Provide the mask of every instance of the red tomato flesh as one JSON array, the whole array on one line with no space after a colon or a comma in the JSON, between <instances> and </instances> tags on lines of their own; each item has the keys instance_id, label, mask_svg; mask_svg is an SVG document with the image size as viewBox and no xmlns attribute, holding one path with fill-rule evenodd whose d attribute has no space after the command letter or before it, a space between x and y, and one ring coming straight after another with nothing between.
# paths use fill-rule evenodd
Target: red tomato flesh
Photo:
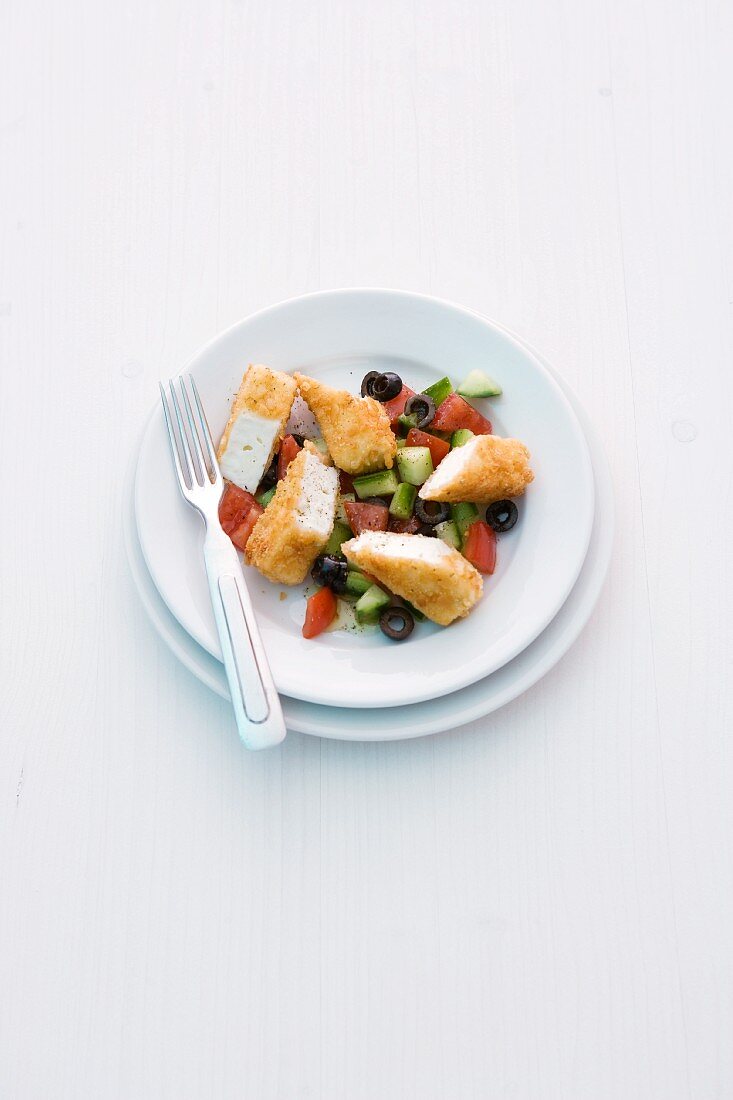
<instances>
[{"instance_id":1,"label":"red tomato flesh","mask_svg":"<svg viewBox=\"0 0 733 1100\"><path fill-rule=\"evenodd\" d=\"M397 430L399 417L404 412L405 402L416 392L403 384L402 390L396 397L385 403L383 406L390 420L390 425L393 431Z\"/></svg>"},{"instance_id":2,"label":"red tomato flesh","mask_svg":"<svg viewBox=\"0 0 733 1100\"><path fill-rule=\"evenodd\" d=\"M299 445L292 435L287 435L283 439L278 456L277 475L279 480L285 477L290 462L294 459L302 448Z\"/></svg>"},{"instance_id":3,"label":"red tomato flesh","mask_svg":"<svg viewBox=\"0 0 733 1100\"><path fill-rule=\"evenodd\" d=\"M473 564L478 571L485 574L492 574L495 568L496 560L496 547L497 541L495 531L483 521L477 520L468 528L463 549L463 553L467 560Z\"/></svg>"},{"instance_id":4,"label":"red tomato flesh","mask_svg":"<svg viewBox=\"0 0 733 1100\"><path fill-rule=\"evenodd\" d=\"M463 428L470 429L475 435L492 434L492 426L490 421L483 416L471 405L457 394L453 393L446 398L438 408L430 426L432 430L451 432Z\"/></svg>"},{"instance_id":5,"label":"red tomato flesh","mask_svg":"<svg viewBox=\"0 0 733 1100\"><path fill-rule=\"evenodd\" d=\"M307 639L314 638L325 630L333 621L337 612L337 599L331 588L323 587L307 600L306 615L302 631L303 637Z\"/></svg>"},{"instance_id":6,"label":"red tomato flesh","mask_svg":"<svg viewBox=\"0 0 733 1100\"><path fill-rule=\"evenodd\" d=\"M413 446L428 447L430 451L434 469L449 452L451 448L449 443L440 439L435 436L412 427L408 433L405 444L409 447Z\"/></svg>"},{"instance_id":7,"label":"red tomato flesh","mask_svg":"<svg viewBox=\"0 0 733 1100\"><path fill-rule=\"evenodd\" d=\"M226 534L230 534L241 525L249 511L256 502L253 495L233 484L228 484L219 504L219 517L221 525Z\"/></svg>"},{"instance_id":8,"label":"red tomato flesh","mask_svg":"<svg viewBox=\"0 0 733 1100\"><path fill-rule=\"evenodd\" d=\"M244 551L248 540L257 521L262 514L264 509L255 501L247 513L242 523L228 534L233 544L240 550Z\"/></svg>"},{"instance_id":9,"label":"red tomato flesh","mask_svg":"<svg viewBox=\"0 0 733 1100\"><path fill-rule=\"evenodd\" d=\"M362 531L368 530L387 531L389 519L389 512L386 506L344 501L343 505L350 526L355 535L359 535Z\"/></svg>"}]
</instances>

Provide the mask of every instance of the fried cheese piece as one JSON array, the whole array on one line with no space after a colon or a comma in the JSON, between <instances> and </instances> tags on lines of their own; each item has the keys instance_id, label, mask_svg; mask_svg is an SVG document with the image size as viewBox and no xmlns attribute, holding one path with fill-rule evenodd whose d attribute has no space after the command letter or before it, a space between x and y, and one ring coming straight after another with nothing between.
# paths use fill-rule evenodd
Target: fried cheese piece
<instances>
[{"instance_id":1,"label":"fried cheese piece","mask_svg":"<svg viewBox=\"0 0 733 1100\"><path fill-rule=\"evenodd\" d=\"M301 584L332 533L338 492L338 474L335 468L325 464L322 457L313 453L310 448L304 448L291 462L284 477L278 483L274 497L258 520L246 544L245 557L247 562L255 567L272 582L287 585Z\"/></svg>"},{"instance_id":2,"label":"fried cheese piece","mask_svg":"<svg viewBox=\"0 0 733 1100\"><path fill-rule=\"evenodd\" d=\"M483 581L479 572L456 550L437 538L376 531L364 531L356 538L344 543L341 548L350 563L371 575L393 593L405 599L439 625L446 626L455 620L466 616L480 598L483 590Z\"/></svg>"},{"instance_id":3,"label":"fried cheese piece","mask_svg":"<svg viewBox=\"0 0 733 1100\"><path fill-rule=\"evenodd\" d=\"M373 398L352 396L348 391L337 389L297 372L295 378L301 394L318 422L320 431L336 466L351 476L392 467L396 450L396 441L390 427L389 418L383 406Z\"/></svg>"},{"instance_id":4,"label":"fried cheese piece","mask_svg":"<svg viewBox=\"0 0 733 1100\"><path fill-rule=\"evenodd\" d=\"M221 439L217 453L223 477L250 493L254 493L270 463L284 432L297 391L297 384L291 376L259 364L248 367L233 403L230 417Z\"/></svg>"},{"instance_id":5,"label":"fried cheese piece","mask_svg":"<svg viewBox=\"0 0 733 1100\"><path fill-rule=\"evenodd\" d=\"M530 454L525 445L518 440L490 435L481 435L454 449L445 457L419 490L421 499L451 503L465 501L487 503L521 495L534 478L529 462Z\"/></svg>"}]
</instances>

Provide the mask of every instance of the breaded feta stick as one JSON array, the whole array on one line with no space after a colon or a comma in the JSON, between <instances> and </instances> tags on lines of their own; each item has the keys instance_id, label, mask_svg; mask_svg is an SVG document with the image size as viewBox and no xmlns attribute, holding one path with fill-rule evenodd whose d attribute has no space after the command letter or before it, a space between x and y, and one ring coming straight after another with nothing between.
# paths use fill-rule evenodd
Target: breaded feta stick
<instances>
[{"instance_id":1,"label":"breaded feta stick","mask_svg":"<svg viewBox=\"0 0 733 1100\"><path fill-rule=\"evenodd\" d=\"M305 447L290 463L286 475L278 484L274 497L258 520L247 542L245 554L246 560L274 583L294 585L303 581L332 533L338 492L338 473L334 467L325 465L321 457Z\"/></svg>"},{"instance_id":2,"label":"breaded feta stick","mask_svg":"<svg viewBox=\"0 0 733 1100\"><path fill-rule=\"evenodd\" d=\"M296 372L295 378L301 394L317 420L321 433L336 466L351 475L370 472L392 467L396 450L396 439L390 428L389 418L382 404L369 397L355 397L345 390L339 390Z\"/></svg>"},{"instance_id":3,"label":"breaded feta stick","mask_svg":"<svg viewBox=\"0 0 733 1100\"><path fill-rule=\"evenodd\" d=\"M463 501L489 503L522 494L534 477L529 464L529 450L519 440L488 435L481 435L454 449L445 457L419 490L421 499L451 503Z\"/></svg>"},{"instance_id":4,"label":"breaded feta stick","mask_svg":"<svg viewBox=\"0 0 733 1100\"><path fill-rule=\"evenodd\" d=\"M374 577L393 593L405 599L434 622L446 626L455 620L466 616L481 597L484 582L478 571L456 550L437 538L375 531L365 531L356 538L344 543L341 548L349 561Z\"/></svg>"},{"instance_id":5,"label":"breaded feta stick","mask_svg":"<svg viewBox=\"0 0 733 1100\"><path fill-rule=\"evenodd\" d=\"M231 414L221 439L217 453L223 477L250 493L254 493L275 452L278 443L282 438L297 391L297 385L292 377L263 365L249 365L232 406Z\"/></svg>"}]
</instances>

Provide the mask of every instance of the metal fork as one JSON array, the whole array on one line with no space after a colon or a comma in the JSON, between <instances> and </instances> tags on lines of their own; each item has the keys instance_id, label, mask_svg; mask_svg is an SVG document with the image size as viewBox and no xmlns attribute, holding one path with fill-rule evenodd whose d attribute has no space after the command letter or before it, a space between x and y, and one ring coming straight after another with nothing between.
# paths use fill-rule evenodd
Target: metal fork
<instances>
[{"instance_id":1,"label":"metal fork","mask_svg":"<svg viewBox=\"0 0 733 1100\"><path fill-rule=\"evenodd\" d=\"M282 710L265 652L237 552L220 525L218 509L224 486L205 413L193 378L188 375L188 386L182 376L177 380L180 399L173 379L168 384L170 404L162 382L160 390L173 461L180 489L185 501L197 510L205 522L204 559L214 614L222 649L224 664L240 737L249 749L259 749L276 745L285 738L286 730Z\"/></svg>"}]
</instances>

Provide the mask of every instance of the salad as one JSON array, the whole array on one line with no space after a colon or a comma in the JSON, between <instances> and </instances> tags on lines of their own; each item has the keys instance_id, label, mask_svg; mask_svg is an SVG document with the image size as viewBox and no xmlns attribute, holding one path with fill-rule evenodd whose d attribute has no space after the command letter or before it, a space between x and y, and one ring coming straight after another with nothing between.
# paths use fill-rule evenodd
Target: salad
<instances>
[{"instance_id":1,"label":"salad","mask_svg":"<svg viewBox=\"0 0 733 1100\"><path fill-rule=\"evenodd\" d=\"M473 370L456 390L447 376L418 393L393 372L368 372L357 396L297 372L292 376L257 363L247 368L217 452L226 486L219 508L221 526L251 566L276 585L300 585L310 575L319 588L307 601L302 636L313 639L338 621L339 601L350 601L358 625L376 624L389 639L404 640L425 617L445 627L468 614L482 596L483 578L495 572L498 535L514 528L519 515L515 501L533 480L529 451L519 440L494 436L491 422L468 400L500 396L501 388L481 371ZM320 434L310 439L291 430L294 405L299 395L313 415Z\"/></svg>"}]
</instances>

